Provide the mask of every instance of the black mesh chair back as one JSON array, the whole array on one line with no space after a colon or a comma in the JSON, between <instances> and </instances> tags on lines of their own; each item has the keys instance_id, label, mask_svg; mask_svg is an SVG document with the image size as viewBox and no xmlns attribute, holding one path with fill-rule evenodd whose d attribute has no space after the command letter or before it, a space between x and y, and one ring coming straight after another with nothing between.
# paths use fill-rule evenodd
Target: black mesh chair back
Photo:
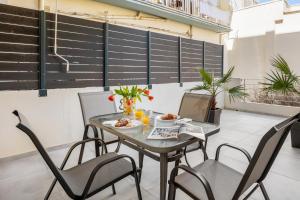
<instances>
[{"instance_id":1,"label":"black mesh chair back","mask_svg":"<svg viewBox=\"0 0 300 200\"><path fill-rule=\"evenodd\" d=\"M89 124L89 120L91 117L108 114L115 113L117 112L116 104L113 102L109 102L108 97L113 94L112 93L111 91L106 91L108 92L97 92L79 93L80 104L81 106L84 124L85 125ZM106 138L101 138L105 141L109 140L118 139L110 134L107 133L103 136ZM92 131L90 128L88 135L92 135Z\"/></svg>"},{"instance_id":2,"label":"black mesh chair back","mask_svg":"<svg viewBox=\"0 0 300 200\"><path fill-rule=\"evenodd\" d=\"M211 101L212 99L210 95L193 93L185 93L183 96L178 114L181 118L190 118L195 121L202 122L207 122L209 112L211 105Z\"/></svg>"},{"instance_id":3,"label":"black mesh chair back","mask_svg":"<svg viewBox=\"0 0 300 200\"><path fill-rule=\"evenodd\" d=\"M69 196L74 196L71 189L70 188L67 184L65 180L61 174L61 171L56 167L54 163L51 159L43 146L39 140L33 132L31 131L30 126L26 117L17 111L13 111L13 114L18 117L19 121L19 122L16 127L22 131L29 136L29 137L37 149L48 166L56 178L62 186Z\"/></svg>"},{"instance_id":4,"label":"black mesh chair back","mask_svg":"<svg viewBox=\"0 0 300 200\"><path fill-rule=\"evenodd\" d=\"M259 144L243 177L235 194L233 199L236 199L252 185L255 183L259 183L263 181L267 175L270 169L282 146L290 130L293 123L299 120L299 114L295 116L290 118L284 121L276 126L272 128L264 135Z\"/></svg>"}]
</instances>

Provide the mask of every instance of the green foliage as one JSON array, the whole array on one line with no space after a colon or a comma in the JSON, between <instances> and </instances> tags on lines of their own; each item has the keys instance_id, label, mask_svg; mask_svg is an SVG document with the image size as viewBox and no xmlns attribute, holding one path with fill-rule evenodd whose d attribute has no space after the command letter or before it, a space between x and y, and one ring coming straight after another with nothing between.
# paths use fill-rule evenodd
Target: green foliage
<instances>
[{"instance_id":1,"label":"green foliage","mask_svg":"<svg viewBox=\"0 0 300 200\"><path fill-rule=\"evenodd\" d=\"M284 58L279 55L277 56L272 58L271 63L271 65L276 69L271 71L271 73L268 73L266 77L264 78L268 81L261 84L264 86L263 90L270 92L276 92L280 93L284 95L294 94L298 94L299 96L300 92L296 89L299 85L300 81L298 76L292 71L291 70L288 64L285 60Z\"/></svg>"},{"instance_id":2,"label":"green foliage","mask_svg":"<svg viewBox=\"0 0 300 200\"><path fill-rule=\"evenodd\" d=\"M226 88L225 87L226 84L230 82L234 70L234 66L233 65L223 77L219 79L215 79L213 74L211 74L204 69L200 68L200 75L202 79L203 83L202 85L198 85L189 90L191 91L196 90L202 90L206 91L213 96L214 101L215 101L216 97L220 92L224 91L228 93L229 95L229 100L232 101L242 98L248 95L244 90L244 89L245 88L240 85L234 87ZM213 106L217 103L213 101Z\"/></svg>"},{"instance_id":3,"label":"green foliage","mask_svg":"<svg viewBox=\"0 0 300 200\"><path fill-rule=\"evenodd\" d=\"M122 96L124 98L130 99L135 98L137 98L140 102L142 101L141 96L147 96L149 95L145 94L145 91L149 89L147 87L143 88L144 89L137 87L139 86L133 86L130 88L127 86L120 86L120 88L119 89L115 89L115 94Z\"/></svg>"}]
</instances>

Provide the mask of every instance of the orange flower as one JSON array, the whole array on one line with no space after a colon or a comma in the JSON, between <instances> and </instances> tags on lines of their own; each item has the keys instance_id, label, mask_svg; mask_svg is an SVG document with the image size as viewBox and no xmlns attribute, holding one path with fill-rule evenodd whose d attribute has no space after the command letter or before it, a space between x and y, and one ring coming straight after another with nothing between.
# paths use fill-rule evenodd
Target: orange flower
<instances>
[{"instance_id":1,"label":"orange flower","mask_svg":"<svg viewBox=\"0 0 300 200\"><path fill-rule=\"evenodd\" d=\"M148 96L148 98L151 102L154 98L153 96Z\"/></svg>"},{"instance_id":2,"label":"orange flower","mask_svg":"<svg viewBox=\"0 0 300 200\"><path fill-rule=\"evenodd\" d=\"M149 96L150 92L149 90L144 90L144 94L148 96Z\"/></svg>"},{"instance_id":3,"label":"orange flower","mask_svg":"<svg viewBox=\"0 0 300 200\"><path fill-rule=\"evenodd\" d=\"M129 107L132 103L132 100L130 99L128 100L126 101L128 102L126 102Z\"/></svg>"},{"instance_id":4,"label":"orange flower","mask_svg":"<svg viewBox=\"0 0 300 200\"><path fill-rule=\"evenodd\" d=\"M114 95L110 95L108 98L108 100L113 102L115 99Z\"/></svg>"}]
</instances>

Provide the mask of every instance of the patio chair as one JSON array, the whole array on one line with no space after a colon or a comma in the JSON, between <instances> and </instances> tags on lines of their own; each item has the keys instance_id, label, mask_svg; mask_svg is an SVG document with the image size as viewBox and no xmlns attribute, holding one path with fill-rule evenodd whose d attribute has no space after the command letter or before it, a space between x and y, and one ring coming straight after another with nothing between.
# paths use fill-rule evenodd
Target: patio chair
<instances>
[{"instance_id":1,"label":"patio chair","mask_svg":"<svg viewBox=\"0 0 300 200\"><path fill-rule=\"evenodd\" d=\"M96 138L98 137L98 129L94 126L88 123L90 118L95 116L109 114L118 112L115 103L110 102L109 103L108 98L112 94L111 90L106 92L98 92L80 93L78 94L81 106L82 113L84 125L87 126L92 127L90 130L88 127L87 131L85 131L83 136L83 140L90 138L89 135L93 135L95 139ZM107 145L111 144L118 143L117 147L115 151L116 152L118 152L121 144L119 138L107 132L100 129L100 139L102 139L105 143ZM80 152L79 159L78 163L81 164L85 146L84 143L81 147ZM96 152L99 147L99 145L95 144Z\"/></svg>"},{"instance_id":2,"label":"patio chair","mask_svg":"<svg viewBox=\"0 0 300 200\"><path fill-rule=\"evenodd\" d=\"M57 168L35 134L31 131L29 126L25 117L17 111L12 112L19 118L19 122L16 127L28 135L31 140L52 172L56 178L53 184L55 185L57 179L66 193L71 199L83 200L92 196L126 177L130 175L134 176L138 196L138 200L142 199L135 162L129 155L119 155L115 152L103 154L103 150L101 156L95 158L74 167L67 169L64 168L71 154L76 147L83 144L96 141L103 146L103 148L107 153L106 145L103 140L96 138L91 138L75 143L69 150L60 168ZM44 199L48 199L51 192L50 190Z\"/></svg>"},{"instance_id":3,"label":"patio chair","mask_svg":"<svg viewBox=\"0 0 300 200\"><path fill-rule=\"evenodd\" d=\"M203 122L207 122L210 108L211 108L211 99L212 101L211 95L192 93L185 93L182 98L181 103L178 114L181 118L190 118L194 121ZM200 141L190 145L185 148L184 153L185 160L188 166L190 166L190 165L187 158L187 153L189 153L198 150L202 150L204 155L204 159L208 159L207 158L206 150L207 140L204 141Z\"/></svg>"},{"instance_id":4,"label":"patio chair","mask_svg":"<svg viewBox=\"0 0 300 200\"><path fill-rule=\"evenodd\" d=\"M196 200L204 199L211 200L237 200L245 193L244 199L248 199L259 186L265 199L268 200L270 199L262 182L266 177L287 136L293 124L300 119L300 112L299 114L284 121L276 126L271 128L262 138L252 158L249 153L245 150L236 146L228 144L222 144L217 148L216 153L215 160L207 160L193 168L184 165L180 165L174 168L171 173L169 192L168 200L175 200L176 188L180 189L192 198ZM219 162L220 151L222 147L228 147L239 151L245 155L249 161L249 164L244 174L237 171L226 165ZM179 169L185 171L181 174L177 175ZM247 192L251 186L255 186L247 193Z\"/></svg>"}]
</instances>

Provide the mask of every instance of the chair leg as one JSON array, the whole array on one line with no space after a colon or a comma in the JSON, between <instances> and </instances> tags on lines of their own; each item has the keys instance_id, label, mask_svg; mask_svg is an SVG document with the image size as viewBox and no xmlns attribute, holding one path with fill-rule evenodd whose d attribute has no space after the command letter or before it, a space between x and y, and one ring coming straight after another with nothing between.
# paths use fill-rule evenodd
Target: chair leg
<instances>
[{"instance_id":1,"label":"chair leg","mask_svg":"<svg viewBox=\"0 0 300 200\"><path fill-rule=\"evenodd\" d=\"M121 144L121 141L119 139L115 152L118 153L119 152Z\"/></svg>"},{"instance_id":2,"label":"chair leg","mask_svg":"<svg viewBox=\"0 0 300 200\"><path fill-rule=\"evenodd\" d=\"M247 200L259 186L259 184L256 184L254 188L243 198L243 200Z\"/></svg>"},{"instance_id":3,"label":"chair leg","mask_svg":"<svg viewBox=\"0 0 300 200\"><path fill-rule=\"evenodd\" d=\"M55 178L52 183L47 193L46 192L46 197L45 195L44 200L48 200L52 192L57 181L57 179Z\"/></svg>"},{"instance_id":4,"label":"chair leg","mask_svg":"<svg viewBox=\"0 0 300 200\"><path fill-rule=\"evenodd\" d=\"M138 200L142 200L142 196L140 188L139 179L137 173L137 171L134 171L134 175L136 187L137 190Z\"/></svg>"},{"instance_id":5,"label":"chair leg","mask_svg":"<svg viewBox=\"0 0 300 200\"><path fill-rule=\"evenodd\" d=\"M168 200L175 200L176 194L176 189L175 185L171 182L169 180L169 187Z\"/></svg>"},{"instance_id":6,"label":"chair leg","mask_svg":"<svg viewBox=\"0 0 300 200\"><path fill-rule=\"evenodd\" d=\"M78 165L82 163L82 160L84 152L85 147L85 143L84 142L81 146L80 151L78 162ZM83 136L83 140L87 139L88 130L87 132L87 130L89 129L85 128L84 135Z\"/></svg>"},{"instance_id":7,"label":"chair leg","mask_svg":"<svg viewBox=\"0 0 300 200\"><path fill-rule=\"evenodd\" d=\"M266 200L270 200L270 199L264 186L262 182L260 183L259 184L260 188L265 199Z\"/></svg>"},{"instance_id":8,"label":"chair leg","mask_svg":"<svg viewBox=\"0 0 300 200\"><path fill-rule=\"evenodd\" d=\"M139 177L139 183L141 181L142 171L143 166L144 154L141 152L139 152L139 170L140 168Z\"/></svg>"},{"instance_id":9,"label":"chair leg","mask_svg":"<svg viewBox=\"0 0 300 200\"><path fill-rule=\"evenodd\" d=\"M117 194L116 193L115 185L113 183L112 188L113 195Z\"/></svg>"}]
</instances>

